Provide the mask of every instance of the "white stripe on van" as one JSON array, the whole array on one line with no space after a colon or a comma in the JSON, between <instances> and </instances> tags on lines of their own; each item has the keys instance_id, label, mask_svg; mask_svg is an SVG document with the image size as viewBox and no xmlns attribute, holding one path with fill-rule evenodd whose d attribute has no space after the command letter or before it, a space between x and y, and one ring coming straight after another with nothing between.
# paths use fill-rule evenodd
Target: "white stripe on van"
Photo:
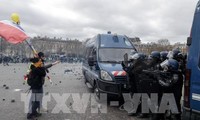
<instances>
[{"instance_id":1,"label":"white stripe on van","mask_svg":"<svg viewBox=\"0 0 200 120\"><path fill-rule=\"evenodd\" d=\"M118 72L117 76L121 76L123 72L124 71L119 71L119 74Z\"/></svg>"},{"instance_id":2,"label":"white stripe on van","mask_svg":"<svg viewBox=\"0 0 200 120\"><path fill-rule=\"evenodd\" d=\"M192 99L198 101L200 101L200 94L192 93Z\"/></svg>"},{"instance_id":3,"label":"white stripe on van","mask_svg":"<svg viewBox=\"0 0 200 120\"><path fill-rule=\"evenodd\" d=\"M118 71L113 71L112 73L113 75Z\"/></svg>"}]
</instances>

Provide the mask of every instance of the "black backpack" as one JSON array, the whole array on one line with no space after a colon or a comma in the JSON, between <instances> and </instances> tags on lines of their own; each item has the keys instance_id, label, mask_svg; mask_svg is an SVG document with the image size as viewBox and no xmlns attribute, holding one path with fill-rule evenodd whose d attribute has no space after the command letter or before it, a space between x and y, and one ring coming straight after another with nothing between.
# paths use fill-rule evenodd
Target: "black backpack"
<instances>
[{"instance_id":1,"label":"black backpack","mask_svg":"<svg viewBox=\"0 0 200 120\"><path fill-rule=\"evenodd\" d=\"M37 85L38 83L38 77L40 76L33 76L32 71L27 75L28 80L27 78L27 84L31 87L33 87Z\"/></svg>"},{"instance_id":2,"label":"black backpack","mask_svg":"<svg viewBox=\"0 0 200 120\"><path fill-rule=\"evenodd\" d=\"M32 86L33 82L32 72L28 72L30 73L27 75L27 84L30 86Z\"/></svg>"}]
</instances>

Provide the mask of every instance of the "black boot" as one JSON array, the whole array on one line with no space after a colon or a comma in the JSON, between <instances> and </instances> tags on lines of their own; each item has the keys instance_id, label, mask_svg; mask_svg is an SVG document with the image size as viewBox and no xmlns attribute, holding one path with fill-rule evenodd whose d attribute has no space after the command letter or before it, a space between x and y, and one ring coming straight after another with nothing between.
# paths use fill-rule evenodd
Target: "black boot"
<instances>
[{"instance_id":1,"label":"black boot","mask_svg":"<svg viewBox=\"0 0 200 120\"><path fill-rule=\"evenodd\" d=\"M43 114L36 112L33 113L34 117L39 117Z\"/></svg>"},{"instance_id":2,"label":"black boot","mask_svg":"<svg viewBox=\"0 0 200 120\"><path fill-rule=\"evenodd\" d=\"M27 115L27 119L33 119L34 118L34 114L32 113L28 113Z\"/></svg>"}]
</instances>

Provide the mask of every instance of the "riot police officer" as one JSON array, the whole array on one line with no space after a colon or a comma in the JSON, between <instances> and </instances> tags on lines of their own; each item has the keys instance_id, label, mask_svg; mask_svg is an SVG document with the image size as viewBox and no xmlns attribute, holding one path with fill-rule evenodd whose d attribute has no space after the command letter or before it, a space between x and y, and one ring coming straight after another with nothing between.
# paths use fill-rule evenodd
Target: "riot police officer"
<instances>
[{"instance_id":1,"label":"riot police officer","mask_svg":"<svg viewBox=\"0 0 200 120\"><path fill-rule=\"evenodd\" d=\"M160 58L162 62L166 60L167 58L168 52L166 51L161 51L160 54Z\"/></svg>"}]
</instances>

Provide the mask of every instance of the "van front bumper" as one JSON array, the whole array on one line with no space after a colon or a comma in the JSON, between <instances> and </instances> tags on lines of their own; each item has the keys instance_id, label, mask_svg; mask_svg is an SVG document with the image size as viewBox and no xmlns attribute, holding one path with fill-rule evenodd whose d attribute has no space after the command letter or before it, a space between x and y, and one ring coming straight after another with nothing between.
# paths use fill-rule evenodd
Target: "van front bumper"
<instances>
[{"instance_id":1,"label":"van front bumper","mask_svg":"<svg viewBox=\"0 0 200 120\"><path fill-rule=\"evenodd\" d=\"M97 86L99 90L101 93L105 93L110 94L117 95L121 96L123 92L124 93L128 93L129 91L127 87L126 81L122 82L112 82L101 80L100 79L95 82L97 82Z\"/></svg>"}]
</instances>

